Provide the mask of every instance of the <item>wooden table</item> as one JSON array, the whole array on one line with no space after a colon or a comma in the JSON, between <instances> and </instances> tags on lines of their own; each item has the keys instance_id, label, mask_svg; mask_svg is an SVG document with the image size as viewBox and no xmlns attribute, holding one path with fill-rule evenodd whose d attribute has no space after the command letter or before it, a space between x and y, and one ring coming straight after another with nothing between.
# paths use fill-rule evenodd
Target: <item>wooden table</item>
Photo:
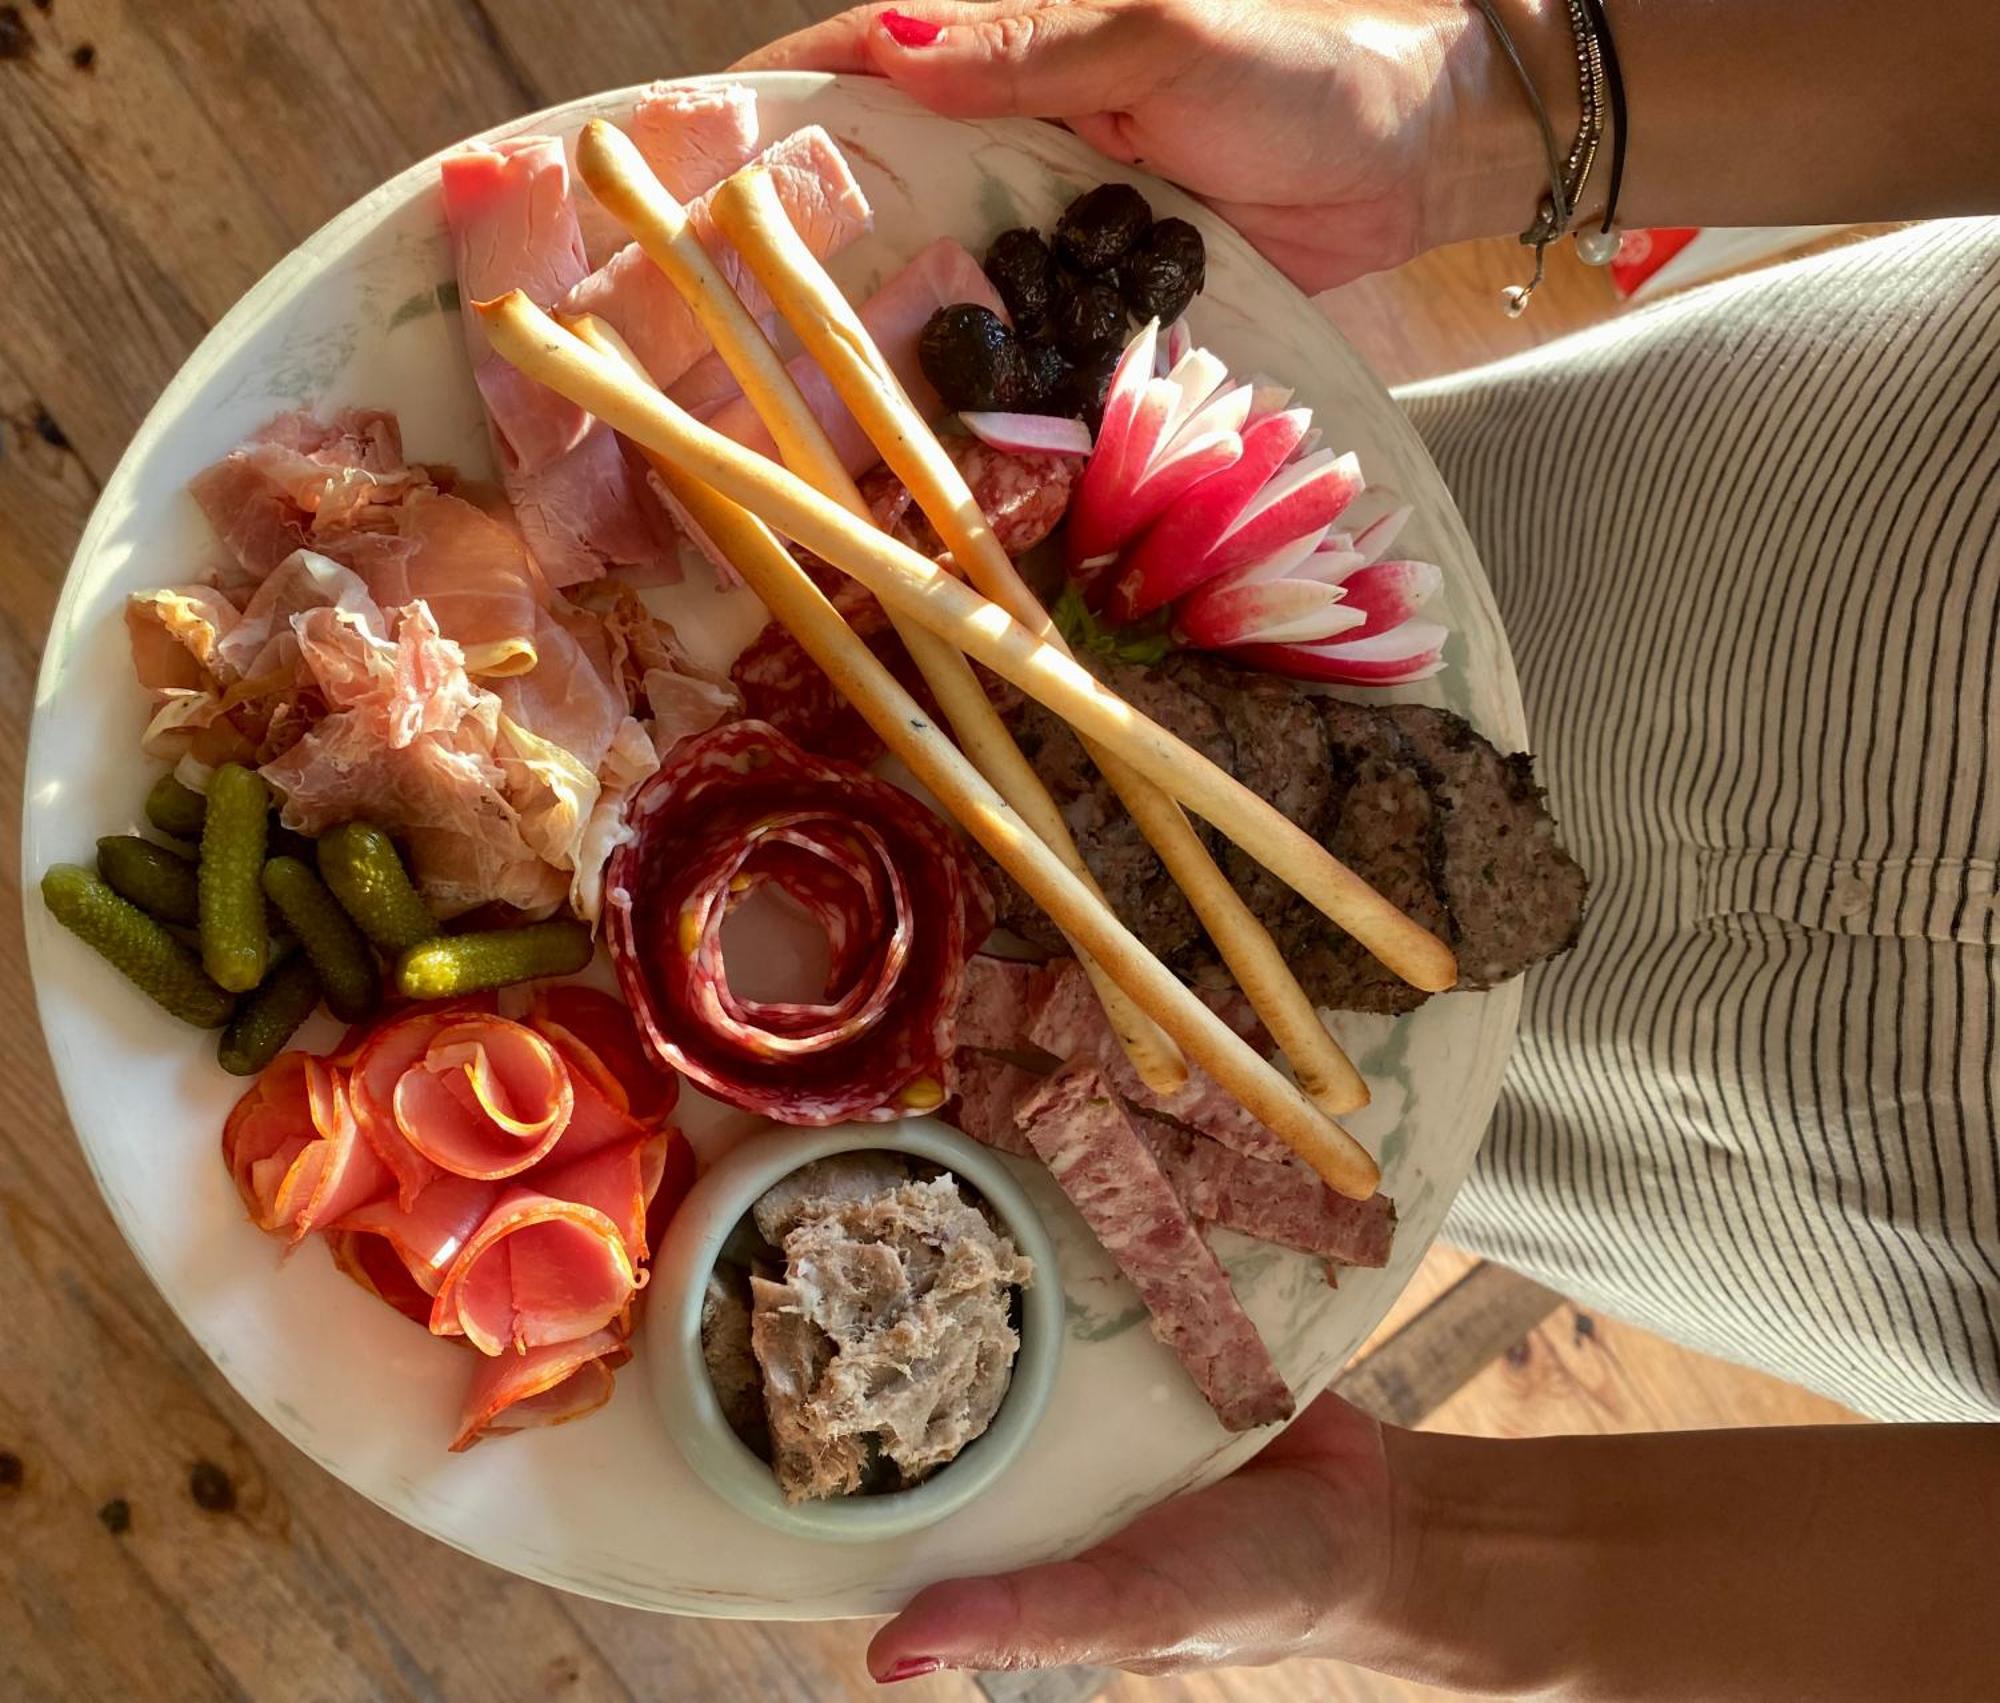
<instances>
[{"instance_id":1,"label":"wooden table","mask_svg":"<svg viewBox=\"0 0 2000 1703\"><path fill-rule=\"evenodd\" d=\"M99 487L148 407L200 336L269 266L337 210L408 162L522 111L653 76L711 69L824 9L795 0L23 0L0 11L0 512L0 843L9 893L0 913L0 1074L10 1115L0 1127L0 1698L732 1697L817 1700L873 1695L859 1662L868 1627L670 1621L561 1595L464 1558L402 1526L295 1454L235 1396L172 1317L120 1241L70 1136L40 1040L23 963L18 906L20 777L38 653L70 553ZM1607 310L1600 279L1559 273L1531 326L1510 325L1490 305L1517 259L1505 247L1444 257L1406 278L1360 286L1335 312L1392 378L1493 354ZM1406 1421L1421 1417L1545 1314L1556 1298L1477 1268L1359 1375L1356 1393ZM1203 1696L1325 1696L1329 1669L1312 1678L1200 1682ZM952 1677L903 1688L915 1698L972 1696L972 1681Z\"/></svg>"}]
</instances>

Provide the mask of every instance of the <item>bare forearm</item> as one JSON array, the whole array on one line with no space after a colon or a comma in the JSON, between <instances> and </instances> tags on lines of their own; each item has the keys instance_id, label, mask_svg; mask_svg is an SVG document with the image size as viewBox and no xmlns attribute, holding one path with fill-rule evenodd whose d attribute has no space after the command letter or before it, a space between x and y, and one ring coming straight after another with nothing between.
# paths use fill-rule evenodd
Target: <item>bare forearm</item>
<instances>
[{"instance_id":1,"label":"bare forearm","mask_svg":"<svg viewBox=\"0 0 2000 1703\"><path fill-rule=\"evenodd\" d=\"M1991 1605L2000 1589L1992 1510L2000 1479L2000 1427L1850 1427L1504 1442L1403 1435L1393 1461L1401 1502L1393 1584L1384 1603L1334 1634L1345 1653L1386 1669L1461 1688L1600 1698L1696 1696L1714 1700L1968 1695L1989 1681Z\"/></svg>"},{"instance_id":2,"label":"bare forearm","mask_svg":"<svg viewBox=\"0 0 2000 1703\"><path fill-rule=\"evenodd\" d=\"M1630 105L1620 223L1737 225L1876 221L2000 210L2000 148L1994 144L1995 87L2000 85L2000 6L1915 0L1604 0ZM1543 150L1512 71L1484 41L1466 44L1460 81L1482 91L1462 101L1495 167L1473 222L1495 230L1522 226L1547 181ZM1574 51L1563 0L1496 0L1566 147L1578 116ZM1585 196L1585 210L1601 206L1610 168L1607 148Z\"/></svg>"}]
</instances>

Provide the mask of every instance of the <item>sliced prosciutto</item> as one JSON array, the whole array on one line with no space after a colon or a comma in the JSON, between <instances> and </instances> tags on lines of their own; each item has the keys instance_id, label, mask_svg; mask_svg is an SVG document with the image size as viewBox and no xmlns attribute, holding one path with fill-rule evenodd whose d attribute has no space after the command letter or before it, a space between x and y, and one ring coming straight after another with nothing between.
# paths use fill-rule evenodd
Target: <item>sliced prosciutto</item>
<instances>
[{"instance_id":1,"label":"sliced prosciutto","mask_svg":"<svg viewBox=\"0 0 2000 1703\"><path fill-rule=\"evenodd\" d=\"M944 413L942 402L921 371L917 349L924 324L939 307L962 302L979 303L1004 318L1005 308L977 259L953 239L939 237L860 305L858 315L908 396L927 420ZM875 464L881 455L833 389L822 369L808 356L797 356L787 366L809 406L827 430L849 472L857 475ZM748 399L737 396L708 417L711 427L776 460L776 447ZM698 375L691 371L684 382L692 383Z\"/></svg>"},{"instance_id":2,"label":"sliced prosciutto","mask_svg":"<svg viewBox=\"0 0 2000 1703\"><path fill-rule=\"evenodd\" d=\"M225 1162L253 1223L294 1243L314 1229L389 1191L392 1177L360 1134L341 1075L324 1060L296 1050L281 1055L240 1098L225 1123L222 1144Z\"/></svg>"},{"instance_id":3,"label":"sliced prosciutto","mask_svg":"<svg viewBox=\"0 0 2000 1703\"><path fill-rule=\"evenodd\" d=\"M461 1453L488 1437L565 1423L597 1411L611 1399L616 1369L631 1359L631 1350L621 1332L607 1328L576 1339L497 1357L480 1357L468 1385L451 1451Z\"/></svg>"},{"instance_id":4,"label":"sliced prosciutto","mask_svg":"<svg viewBox=\"0 0 2000 1703\"><path fill-rule=\"evenodd\" d=\"M516 519L550 582L559 588L596 578L609 565L664 565L672 552L666 518L612 431L566 400L528 379L489 349L474 305L520 288L542 307L551 307L585 277L588 269L563 143L552 137L524 137L492 145L476 144L449 155L440 166L444 207L453 245L467 343Z\"/></svg>"},{"instance_id":5,"label":"sliced prosciutto","mask_svg":"<svg viewBox=\"0 0 2000 1703\"><path fill-rule=\"evenodd\" d=\"M947 1098L952 1028L968 958L990 929L990 895L967 853L941 820L911 795L857 768L811 756L764 724L742 721L685 742L634 800L635 841L614 855L607 880L606 931L622 988L653 1056L729 1103L782 1121L815 1125L933 1110ZM774 1002L743 996L731 985L722 942L724 924L740 904L765 885L785 895L826 933L831 968L819 999Z\"/></svg>"},{"instance_id":6,"label":"sliced prosciutto","mask_svg":"<svg viewBox=\"0 0 2000 1703\"><path fill-rule=\"evenodd\" d=\"M434 1301L429 1328L436 1335L462 1335L484 1354L494 1355L568 1341L602 1328L621 1317L639 1288L640 1270L628 1247L624 1229L601 1209L525 1187L513 1187L501 1196L446 1272Z\"/></svg>"},{"instance_id":7,"label":"sliced prosciutto","mask_svg":"<svg viewBox=\"0 0 2000 1703\"><path fill-rule=\"evenodd\" d=\"M634 243L571 288L560 307L565 315L593 314L614 328L658 384L670 387L710 350L709 342L691 308L669 280ZM823 129L812 125L793 134L759 155L792 222L814 254L823 259L837 253L869 226L872 210L839 150ZM688 206L694 230L753 315L769 313L770 303L741 260L714 228L702 198Z\"/></svg>"}]
</instances>

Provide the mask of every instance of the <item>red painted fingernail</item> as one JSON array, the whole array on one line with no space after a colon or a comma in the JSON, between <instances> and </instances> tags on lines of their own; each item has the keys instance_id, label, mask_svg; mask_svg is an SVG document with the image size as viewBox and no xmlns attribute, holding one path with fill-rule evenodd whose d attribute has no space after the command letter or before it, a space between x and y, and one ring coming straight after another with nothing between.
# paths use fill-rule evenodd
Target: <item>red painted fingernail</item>
<instances>
[{"instance_id":1,"label":"red painted fingernail","mask_svg":"<svg viewBox=\"0 0 2000 1703\"><path fill-rule=\"evenodd\" d=\"M886 1685L929 1675L939 1671L941 1664L938 1659L930 1657L906 1657L898 1660L885 1672L877 1676L878 1683Z\"/></svg>"},{"instance_id":2,"label":"red painted fingernail","mask_svg":"<svg viewBox=\"0 0 2000 1703\"><path fill-rule=\"evenodd\" d=\"M898 45L908 48L919 48L934 44L943 32L943 27L935 23L912 17L895 10L886 10L878 16L882 26Z\"/></svg>"}]
</instances>

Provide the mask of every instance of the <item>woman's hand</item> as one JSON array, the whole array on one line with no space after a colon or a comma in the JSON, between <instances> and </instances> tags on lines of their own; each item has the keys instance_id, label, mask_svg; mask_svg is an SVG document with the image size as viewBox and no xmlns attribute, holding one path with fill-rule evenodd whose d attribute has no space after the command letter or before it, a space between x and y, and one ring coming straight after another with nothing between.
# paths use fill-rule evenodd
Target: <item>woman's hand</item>
<instances>
[{"instance_id":1,"label":"woman's hand","mask_svg":"<svg viewBox=\"0 0 2000 1703\"><path fill-rule=\"evenodd\" d=\"M1546 175L1543 151L1523 101L1476 10L1455 0L1009 0L994 5L908 0L909 9L860 6L779 42L744 61L744 69L814 69L881 74L936 111L963 118L1019 115L1059 119L1108 157L1167 177L1202 197L1305 290L1316 291L1403 261L1437 243L1520 228L1529 221ZM1543 0L1525 0L1523 18L1537 18Z\"/></svg>"},{"instance_id":2,"label":"woman's hand","mask_svg":"<svg viewBox=\"0 0 2000 1703\"><path fill-rule=\"evenodd\" d=\"M1121 1533L1074 1559L999 1577L958 1580L929 1587L877 1634L869 1650L869 1669L884 1682L949 1668L988 1670L1090 1663L1150 1674L1214 1665L1259 1665L1301 1655L1367 1651L1366 1627L1395 1592L1397 1502L1393 1454L1398 1437L1329 1393L1238 1473L1214 1487L1159 1505Z\"/></svg>"}]
</instances>

